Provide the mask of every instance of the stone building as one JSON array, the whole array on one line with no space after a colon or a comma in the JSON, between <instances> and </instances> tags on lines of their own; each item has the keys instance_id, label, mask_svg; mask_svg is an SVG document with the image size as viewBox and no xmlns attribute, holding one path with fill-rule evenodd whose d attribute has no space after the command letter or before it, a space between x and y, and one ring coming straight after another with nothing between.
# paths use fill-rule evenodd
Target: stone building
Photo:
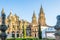
<instances>
[{"instance_id":1,"label":"stone building","mask_svg":"<svg viewBox=\"0 0 60 40\"><path fill-rule=\"evenodd\" d=\"M7 33L7 36L8 38L15 37L16 38L17 37L23 38L23 27L25 28L26 31L26 37L35 37L38 38L38 29L39 28L38 25L41 25L41 30L43 30L43 29L47 28L48 25L46 24L46 21L45 22L46 18L45 18L45 15L42 6L41 5L40 12L39 13L38 21L37 21L37 18L35 14L35 11L33 12L33 16L32 16L32 22L29 23L28 21L25 20L19 19L19 17L16 14L14 15L12 14L12 12L10 12L10 14L6 17L6 21L5 21L7 26L8 26L8 28L6 32ZM1 24L1 20L0 20L0 24ZM0 19L1 19L1 18ZM23 26L24 25L24 26Z\"/></svg>"}]
</instances>

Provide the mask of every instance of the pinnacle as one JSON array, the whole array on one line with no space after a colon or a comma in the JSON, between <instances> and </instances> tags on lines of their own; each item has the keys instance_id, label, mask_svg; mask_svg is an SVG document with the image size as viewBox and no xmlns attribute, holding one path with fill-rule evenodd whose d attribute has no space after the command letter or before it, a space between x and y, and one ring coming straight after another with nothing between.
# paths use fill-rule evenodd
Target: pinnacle
<instances>
[{"instance_id":1,"label":"pinnacle","mask_svg":"<svg viewBox=\"0 0 60 40\"><path fill-rule=\"evenodd\" d=\"M3 7L1 13L4 14L4 9Z\"/></svg>"},{"instance_id":2,"label":"pinnacle","mask_svg":"<svg viewBox=\"0 0 60 40\"><path fill-rule=\"evenodd\" d=\"M33 13L33 17L36 17L35 12L34 10Z\"/></svg>"}]
</instances>

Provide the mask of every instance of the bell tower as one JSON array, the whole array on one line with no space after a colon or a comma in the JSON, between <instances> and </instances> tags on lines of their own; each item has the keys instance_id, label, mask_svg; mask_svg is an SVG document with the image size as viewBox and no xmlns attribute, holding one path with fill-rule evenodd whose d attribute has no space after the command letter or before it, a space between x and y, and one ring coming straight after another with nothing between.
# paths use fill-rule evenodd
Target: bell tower
<instances>
[{"instance_id":1,"label":"bell tower","mask_svg":"<svg viewBox=\"0 0 60 40\"><path fill-rule=\"evenodd\" d=\"M32 19L32 23L31 32L31 36L34 37L38 38L38 30L37 19L35 14L35 10L33 13Z\"/></svg>"},{"instance_id":2,"label":"bell tower","mask_svg":"<svg viewBox=\"0 0 60 40\"><path fill-rule=\"evenodd\" d=\"M37 18L36 20L35 10L33 13L32 20L32 24L35 25L37 24Z\"/></svg>"},{"instance_id":3,"label":"bell tower","mask_svg":"<svg viewBox=\"0 0 60 40\"><path fill-rule=\"evenodd\" d=\"M42 7L41 5L39 16L38 20L38 24L42 26L46 26L45 17L45 15Z\"/></svg>"}]
</instances>

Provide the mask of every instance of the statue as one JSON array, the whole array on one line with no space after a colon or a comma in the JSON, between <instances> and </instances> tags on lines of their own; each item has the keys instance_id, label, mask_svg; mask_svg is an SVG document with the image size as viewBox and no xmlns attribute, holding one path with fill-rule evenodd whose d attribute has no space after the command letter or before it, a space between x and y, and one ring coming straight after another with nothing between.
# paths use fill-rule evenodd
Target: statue
<instances>
[{"instance_id":1,"label":"statue","mask_svg":"<svg viewBox=\"0 0 60 40\"><path fill-rule=\"evenodd\" d=\"M6 38L7 36L5 31L7 30L7 26L5 24L5 20L6 16L4 12L4 10L3 8L1 14L2 20L2 24L0 25L1 35L0 33L1 40L6 40Z\"/></svg>"},{"instance_id":2,"label":"statue","mask_svg":"<svg viewBox=\"0 0 60 40\"><path fill-rule=\"evenodd\" d=\"M56 29L55 35L56 39L56 40L60 40L60 15L58 15L57 18L57 23L54 28Z\"/></svg>"}]
</instances>

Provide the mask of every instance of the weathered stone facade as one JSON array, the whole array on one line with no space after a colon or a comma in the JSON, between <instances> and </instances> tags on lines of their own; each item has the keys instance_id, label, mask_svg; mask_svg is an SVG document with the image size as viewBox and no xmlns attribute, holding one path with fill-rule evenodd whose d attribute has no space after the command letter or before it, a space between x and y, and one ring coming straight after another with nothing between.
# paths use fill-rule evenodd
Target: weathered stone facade
<instances>
[{"instance_id":1,"label":"weathered stone facade","mask_svg":"<svg viewBox=\"0 0 60 40\"><path fill-rule=\"evenodd\" d=\"M10 37L21 37L22 38L23 37L23 24L25 29L26 29L26 37L35 37L38 38L38 25L40 25L41 24L41 26L47 26L45 22L45 15L43 11L43 9L41 5L41 8L40 8L39 18L38 18L38 22L35 14L35 11L33 12L32 22L30 23L28 21L25 20L22 20L21 19L19 20L19 17L16 14L15 15L12 15L12 12L11 11L7 18L7 17L5 22L8 27L8 28L6 32L8 36L9 39ZM0 20L0 24L1 24L1 20ZM1 19L1 18L0 19Z\"/></svg>"}]
</instances>

